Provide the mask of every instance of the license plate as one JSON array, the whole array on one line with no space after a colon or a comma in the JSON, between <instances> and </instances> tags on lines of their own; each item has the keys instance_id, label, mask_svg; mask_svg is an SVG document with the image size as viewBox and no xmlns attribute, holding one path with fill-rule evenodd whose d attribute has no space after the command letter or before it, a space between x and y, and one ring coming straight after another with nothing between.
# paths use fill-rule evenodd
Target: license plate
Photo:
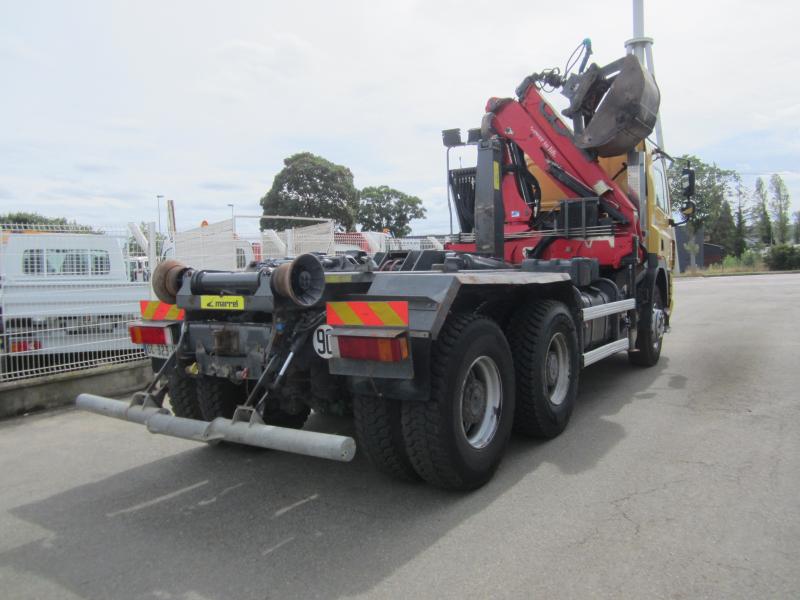
<instances>
[{"instance_id":1,"label":"license plate","mask_svg":"<svg viewBox=\"0 0 800 600\"><path fill-rule=\"evenodd\" d=\"M149 356L159 358L168 358L171 354L174 349L174 345L158 345L146 344L145 347L145 353Z\"/></svg>"},{"instance_id":2,"label":"license plate","mask_svg":"<svg viewBox=\"0 0 800 600\"><path fill-rule=\"evenodd\" d=\"M200 308L206 310L244 310L245 306L244 296L236 296L202 295L200 297Z\"/></svg>"}]
</instances>

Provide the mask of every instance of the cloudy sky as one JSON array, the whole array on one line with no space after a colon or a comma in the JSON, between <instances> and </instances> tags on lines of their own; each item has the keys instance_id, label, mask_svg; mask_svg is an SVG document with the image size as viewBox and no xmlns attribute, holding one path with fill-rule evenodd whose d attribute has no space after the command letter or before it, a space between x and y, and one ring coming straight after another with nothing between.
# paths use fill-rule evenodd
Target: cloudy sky
<instances>
[{"instance_id":1,"label":"cloudy sky","mask_svg":"<svg viewBox=\"0 0 800 600\"><path fill-rule=\"evenodd\" d=\"M526 73L560 65L580 40L591 36L598 64L620 57L631 34L631 0L469 2L464 0L299 2L95 1L51 2L0 0L0 212L28 210L94 224L121 225L130 220L156 220L156 194L174 199L180 229L227 217L233 202L237 214L258 214L258 203L288 154L309 150L352 169L357 187L385 184L422 197L429 211L428 220L414 223L416 233L443 231L447 225L441 128L478 126L488 96L509 96ZM742 172L750 185L756 176L780 171L789 186L795 210L800 209L800 80L797 76L796 30L800 9L795 2L645 0L646 33L653 37L656 73L662 93L662 117L667 151L678 154L688 152Z\"/></svg>"}]
</instances>

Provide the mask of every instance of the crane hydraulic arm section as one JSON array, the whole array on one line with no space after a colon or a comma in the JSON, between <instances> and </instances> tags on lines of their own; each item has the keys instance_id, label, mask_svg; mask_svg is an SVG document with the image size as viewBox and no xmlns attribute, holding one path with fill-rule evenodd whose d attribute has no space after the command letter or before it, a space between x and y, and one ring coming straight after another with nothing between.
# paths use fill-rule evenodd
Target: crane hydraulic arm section
<instances>
[{"instance_id":1,"label":"crane hydraulic arm section","mask_svg":"<svg viewBox=\"0 0 800 600\"><path fill-rule=\"evenodd\" d=\"M652 129L658 109L659 93L654 81L633 56L627 56L601 69L594 64L584 73L560 82L572 104L564 113L573 117L576 134L568 128L539 91L535 74L524 81L517 90L519 99L492 98L488 101L478 144L478 164L475 183L475 245L455 242L448 248L488 254L516 265L528 257L547 259L596 258L602 267L618 269L626 257L635 257L637 263L644 259L637 197L626 193L597 161L598 156L618 156L634 149ZM573 220L561 215L561 227L542 226L546 216L538 205L536 195L540 188L528 170L525 157L564 194L560 212L572 211ZM587 231L586 202L593 203L588 225L592 240L579 234ZM596 214L608 225L605 229L597 228ZM492 203L485 200L486 194L494 194Z\"/></svg>"}]
</instances>

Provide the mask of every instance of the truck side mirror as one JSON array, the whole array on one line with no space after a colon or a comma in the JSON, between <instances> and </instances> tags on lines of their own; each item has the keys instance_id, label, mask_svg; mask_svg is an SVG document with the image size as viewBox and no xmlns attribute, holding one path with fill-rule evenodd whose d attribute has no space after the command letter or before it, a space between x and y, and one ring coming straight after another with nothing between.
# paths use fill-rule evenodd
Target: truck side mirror
<instances>
[{"instance_id":1,"label":"truck side mirror","mask_svg":"<svg viewBox=\"0 0 800 600\"><path fill-rule=\"evenodd\" d=\"M685 224L693 217L696 211L696 205L691 199L686 199L684 204L679 211L684 219L679 222L674 221L671 217L669 220L669 224L673 227Z\"/></svg>"},{"instance_id":2,"label":"truck side mirror","mask_svg":"<svg viewBox=\"0 0 800 600\"><path fill-rule=\"evenodd\" d=\"M691 165L688 161L687 164L682 171L682 189L684 197L688 200L695 195L695 172Z\"/></svg>"}]
</instances>

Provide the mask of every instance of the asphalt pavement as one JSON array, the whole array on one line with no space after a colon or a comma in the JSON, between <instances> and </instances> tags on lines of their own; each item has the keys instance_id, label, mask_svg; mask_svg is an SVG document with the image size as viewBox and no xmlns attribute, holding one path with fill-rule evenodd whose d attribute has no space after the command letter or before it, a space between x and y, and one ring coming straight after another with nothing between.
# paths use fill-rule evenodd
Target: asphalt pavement
<instances>
[{"instance_id":1,"label":"asphalt pavement","mask_svg":"<svg viewBox=\"0 0 800 600\"><path fill-rule=\"evenodd\" d=\"M448 493L423 485L398 483L375 473L361 456L348 464L238 447L210 447L149 434L140 426L69 409L0 422L0 598L94 599L415 598L800 598L800 274L678 280L676 284L676 313L658 366L648 369L630 367L623 353L584 370L579 401L567 432L548 443L515 437L495 479L473 494ZM322 431L352 432L347 420L313 417L312 426Z\"/></svg>"}]
</instances>

